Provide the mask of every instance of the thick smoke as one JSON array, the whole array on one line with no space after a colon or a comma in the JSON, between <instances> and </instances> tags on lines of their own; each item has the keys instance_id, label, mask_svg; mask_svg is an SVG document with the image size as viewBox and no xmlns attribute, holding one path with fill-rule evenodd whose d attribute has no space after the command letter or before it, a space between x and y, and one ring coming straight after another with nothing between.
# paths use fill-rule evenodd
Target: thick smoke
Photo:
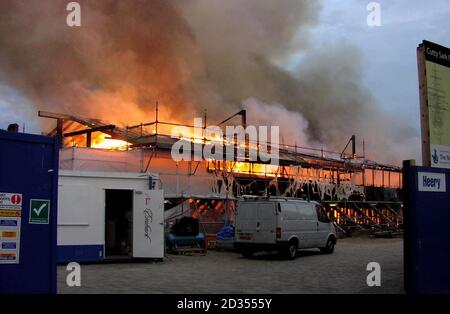
<instances>
[{"instance_id":1,"label":"thick smoke","mask_svg":"<svg viewBox=\"0 0 450 314\"><path fill-rule=\"evenodd\" d=\"M328 149L341 150L352 133L366 139L369 157L397 163L404 153L410 151L404 142L411 140L412 129L398 117L394 120L381 111L369 91L361 86L362 59L354 47L338 44L317 48L308 35L309 30L317 23L320 11L320 1L304 0L143 0L118 1L110 0L80 1L82 12L82 28L71 28L65 25L67 0L1 0L0 7L0 80L24 94L39 109L97 117L114 122L132 123L153 120L155 102L159 101L162 118L187 122L207 109L210 122L216 122L242 108L249 110L249 120L260 124L279 123L285 144L311 145L317 144ZM288 59L292 52L301 52L305 55L299 67L291 72L276 66Z\"/></svg>"},{"instance_id":2,"label":"thick smoke","mask_svg":"<svg viewBox=\"0 0 450 314\"><path fill-rule=\"evenodd\" d=\"M244 101L242 107L247 110L248 119L247 123L250 125L275 126L280 126L280 144L295 145L298 147L314 148L320 148L322 144L317 142L312 142L311 138L307 135L308 133L309 123L300 112L287 110L283 105L275 103L271 104L264 103L254 98L251 98ZM295 132L292 132L291 126L295 128Z\"/></svg>"},{"instance_id":3,"label":"thick smoke","mask_svg":"<svg viewBox=\"0 0 450 314\"><path fill-rule=\"evenodd\" d=\"M1 80L18 89L29 97L36 108L102 118L108 120L130 123L153 119L155 103L159 100L162 104L162 114L169 115L174 111L181 112L188 107L189 92L187 83L196 67L196 48L194 35L176 7L164 0L140 1L117 1L111 0L89 1L78 1L82 9L82 28L71 28L66 25L66 6L69 1L57 0L1 0L0 5L0 54Z\"/></svg>"}]
</instances>

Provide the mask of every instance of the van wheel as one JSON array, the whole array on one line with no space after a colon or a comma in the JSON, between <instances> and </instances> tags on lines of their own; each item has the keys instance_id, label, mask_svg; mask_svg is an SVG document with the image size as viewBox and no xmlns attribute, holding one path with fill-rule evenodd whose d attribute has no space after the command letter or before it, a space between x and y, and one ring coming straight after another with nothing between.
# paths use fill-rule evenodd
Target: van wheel
<instances>
[{"instance_id":1,"label":"van wheel","mask_svg":"<svg viewBox=\"0 0 450 314\"><path fill-rule=\"evenodd\" d=\"M320 248L320 251L325 254L329 254L333 253L335 244L334 238L330 237L327 242L326 246L322 248Z\"/></svg>"},{"instance_id":2,"label":"van wheel","mask_svg":"<svg viewBox=\"0 0 450 314\"><path fill-rule=\"evenodd\" d=\"M241 253L244 258L252 258L253 256L253 252L251 251L244 251Z\"/></svg>"},{"instance_id":3,"label":"van wheel","mask_svg":"<svg viewBox=\"0 0 450 314\"><path fill-rule=\"evenodd\" d=\"M289 242L288 246L285 250L284 254L287 259L291 260L295 259L297 254L298 246L296 242Z\"/></svg>"}]
</instances>

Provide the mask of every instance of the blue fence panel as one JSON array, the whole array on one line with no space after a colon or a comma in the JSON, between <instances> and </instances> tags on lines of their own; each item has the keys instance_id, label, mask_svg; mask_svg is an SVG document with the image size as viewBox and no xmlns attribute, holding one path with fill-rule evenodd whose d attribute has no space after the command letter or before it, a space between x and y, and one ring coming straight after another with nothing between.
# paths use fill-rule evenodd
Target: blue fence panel
<instances>
[{"instance_id":1,"label":"blue fence panel","mask_svg":"<svg viewBox=\"0 0 450 314\"><path fill-rule=\"evenodd\" d=\"M450 293L450 170L425 167L420 167L404 165L404 182L405 208L404 212L405 224L405 288L407 292L417 294Z\"/></svg>"},{"instance_id":2,"label":"blue fence panel","mask_svg":"<svg viewBox=\"0 0 450 314\"><path fill-rule=\"evenodd\" d=\"M55 139L42 136L0 131L0 192L4 195L11 193L21 195L21 217L20 240L7 242L5 237L0 237L1 246L6 247L1 251L5 257L8 247L12 250L13 242L20 245L18 260L18 264L10 264L0 263L0 293L56 293L56 255L58 164L59 147ZM6 233L0 233L0 236L8 236L8 227L15 231L14 226L4 226L1 230ZM3 224L14 224L14 220L4 218ZM12 203L19 203L19 196L16 196ZM6 199L1 207L8 207ZM3 210L3 218L8 212ZM36 207L33 214L31 206Z\"/></svg>"}]
</instances>

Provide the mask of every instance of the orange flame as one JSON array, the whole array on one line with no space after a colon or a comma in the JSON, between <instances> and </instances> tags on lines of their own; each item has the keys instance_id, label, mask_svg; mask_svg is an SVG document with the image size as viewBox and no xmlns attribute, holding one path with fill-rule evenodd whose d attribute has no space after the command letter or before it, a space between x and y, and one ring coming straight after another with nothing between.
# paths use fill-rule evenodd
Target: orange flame
<instances>
[{"instance_id":1,"label":"orange flame","mask_svg":"<svg viewBox=\"0 0 450 314\"><path fill-rule=\"evenodd\" d=\"M92 148L104 149L119 150L127 150L130 144L130 143L127 142L122 140L113 139L108 135L104 133L100 133L92 142Z\"/></svg>"}]
</instances>

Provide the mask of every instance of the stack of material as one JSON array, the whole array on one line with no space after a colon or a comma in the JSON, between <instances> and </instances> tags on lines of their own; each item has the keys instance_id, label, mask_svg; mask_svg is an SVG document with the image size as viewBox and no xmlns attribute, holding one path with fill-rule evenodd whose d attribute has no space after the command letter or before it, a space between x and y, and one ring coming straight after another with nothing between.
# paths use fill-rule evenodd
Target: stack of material
<instances>
[{"instance_id":1,"label":"stack of material","mask_svg":"<svg viewBox=\"0 0 450 314\"><path fill-rule=\"evenodd\" d=\"M235 232L235 230L234 226L229 225L224 227L220 230L219 231L216 236L217 238L216 245L216 249L227 250L233 250L233 244Z\"/></svg>"},{"instance_id":2,"label":"stack of material","mask_svg":"<svg viewBox=\"0 0 450 314\"><path fill-rule=\"evenodd\" d=\"M235 231L233 226L229 225L222 228L217 234L217 240L233 240Z\"/></svg>"}]
</instances>

